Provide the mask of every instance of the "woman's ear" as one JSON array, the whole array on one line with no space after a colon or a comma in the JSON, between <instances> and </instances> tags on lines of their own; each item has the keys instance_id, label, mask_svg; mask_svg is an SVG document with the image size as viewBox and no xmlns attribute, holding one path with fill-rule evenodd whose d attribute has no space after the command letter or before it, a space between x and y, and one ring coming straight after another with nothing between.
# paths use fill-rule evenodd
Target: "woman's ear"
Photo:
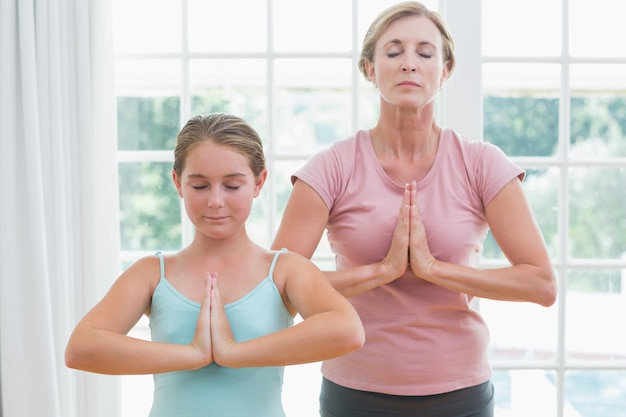
<instances>
[{"instance_id":1,"label":"woman's ear","mask_svg":"<svg viewBox=\"0 0 626 417\"><path fill-rule=\"evenodd\" d=\"M379 87L377 85L375 69L373 63L369 61L365 61L365 69L369 80L375 87Z\"/></svg>"},{"instance_id":2,"label":"woman's ear","mask_svg":"<svg viewBox=\"0 0 626 417\"><path fill-rule=\"evenodd\" d=\"M181 179L178 175L178 173L174 170L172 170L172 179L177 190L178 194L180 198L183 198L181 183Z\"/></svg>"},{"instance_id":3,"label":"woman's ear","mask_svg":"<svg viewBox=\"0 0 626 417\"><path fill-rule=\"evenodd\" d=\"M442 89L444 84L447 80L450 74L450 61L446 61L443 68L442 73L440 80L439 87L440 91Z\"/></svg>"},{"instance_id":4,"label":"woman's ear","mask_svg":"<svg viewBox=\"0 0 626 417\"><path fill-rule=\"evenodd\" d=\"M262 188L267 178L268 173L267 169L263 169L256 179L255 187L253 196L255 198L259 195Z\"/></svg>"}]
</instances>

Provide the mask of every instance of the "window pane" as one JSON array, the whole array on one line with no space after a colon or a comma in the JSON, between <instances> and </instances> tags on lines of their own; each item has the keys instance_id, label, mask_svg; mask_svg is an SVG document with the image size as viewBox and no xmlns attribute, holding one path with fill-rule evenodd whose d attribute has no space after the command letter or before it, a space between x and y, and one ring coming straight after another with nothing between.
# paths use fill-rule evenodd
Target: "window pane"
<instances>
[{"instance_id":1,"label":"window pane","mask_svg":"<svg viewBox=\"0 0 626 417\"><path fill-rule=\"evenodd\" d=\"M560 172L557 168L545 169L536 169L523 167L526 171L526 176L523 185L525 193L537 222L546 242L550 256L555 259L559 254L558 205L559 183ZM489 232L483 246L484 246L482 257L490 259L505 259L505 258L495 241L491 232Z\"/></svg>"},{"instance_id":2,"label":"window pane","mask_svg":"<svg viewBox=\"0 0 626 417\"><path fill-rule=\"evenodd\" d=\"M148 416L151 407L153 396L153 375L124 375L120 377L121 387L122 417L127 417ZM129 333L129 336L145 340L150 340L149 319L144 315Z\"/></svg>"},{"instance_id":3,"label":"window pane","mask_svg":"<svg viewBox=\"0 0 626 417\"><path fill-rule=\"evenodd\" d=\"M286 205L292 189L291 176L306 163L306 159L299 159L297 160L276 160L273 166L274 170L269 175L274 181L276 200L275 207L276 209L275 218L279 221Z\"/></svg>"},{"instance_id":4,"label":"window pane","mask_svg":"<svg viewBox=\"0 0 626 417\"><path fill-rule=\"evenodd\" d=\"M377 15L387 8L398 3L398 0L379 0L375 1L367 0L358 0L358 29L359 37L357 38L359 51L360 50L361 44L367 30ZM438 10L439 0L421 0L420 2L432 10Z\"/></svg>"},{"instance_id":5,"label":"window pane","mask_svg":"<svg viewBox=\"0 0 626 417\"><path fill-rule=\"evenodd\" d=\"M229 112L244 118L259 134L266 141L268 140L267 119L267 87L266 64L265 60L249 59L216 59L212 60L191 60L189 66L190 76L190 88L192 96L192 115L214 112Z\"/></svg>"},{"instance_id":6,"label":"window pane","mask_svg":"<svg viewBox=\"0 0 626 417\"><path fill-rule=\"evenodd\" d=\"M610 0L595 0L592 4L586 0L569 0L570 20L570 46L571 54L575 56L598 57L626 57L626 48L617 46L626 38L626 29L623 18L626 13L626 3L622 1Z\"/></svg>"},{"instance_id":7,"label":"window pane","mask_svg":"<svg viewBox=\"0 0 626 417\"><path fill-rule=\"evenodd\" d=\"M553 417L557 415L557 394L554 373L541 370L514 370L510 371L495 371L492 379L495 389L495 417Z\"/></svg>"},{"instance_id":8,"label":"window pane","mask_svg":"<svg viewBox=\"0 0 626 417\"><path fill-rule=\"evenodd\" d=\"M246 230L250 238L262 247L269 247L273 236L271 227L268 204L269 198L269 190L268 183L266 183L264 188L259 196L254 200L251 212L246 222Z\"/></svg>"},{"instance_id":9,"label":"window pane","mask_svg":"<svg viewBox=\"0 0 626 417\"><path fill-rule=\"evenodd\" d=\"M626 157L626 65L592 64L571 65L572 98L571 103L571 128L570 151L572 156L585 158L594 157Z\"/></svg>"},{"instance_id":10,"label":"window pane","mask_svg":"<svg viewBox=\"0 0 626 417\"><path fill-rule=\"evenodd\" d=\"M368 81L359 73L358 78L359 98L357 104L358 115L357 126L358 129L366 129L374 126L377 122L379 114L380 102L380 95L378 90L372 83Z\"/></svg>"},{"instance_id":11,"label":"window pane","mask_svg":"<svg viewBox=\"0 0 626 417\"><path fill-rule=\"evenodd\" d=\"M558 56L561 52L562 26L561 1L528 0L521 2L494 0L482 0L483 54L490 56Z\"/></svg>"},{"instance_id":12,"label":"window pane","mask_svg":"<svg viewBox=\"0 0 626 417\"><path fill-rule=\"evenodd\" d=\"M179 97L122 97L118 96L117 103L118 139L118 150L174 150L175 140L179 130L180 106Z\"/></svg>"},{"instance_id":13,"label":"window pane","mask_svg":"<svg viewBox=\"0 0 626 417\"><path fill-rule=\"evenodd\" d=\"M566 407L574 412L576 416L589 417L626 417L626 371L574 371L565 373L565 393Z\"/></svg>"},{"instance_id":14,"label":"window pane","mask_svg":"<svg viewBox=\"0 0 626 417\"><path fill-rule=\"evenodd\" d=\"M222 1L188 0L188 20L189 48L191 52L226 52L230 53L245 52L258 52L267 50L267 39L266 0L236 0ZM295 21L301 22L300 18Z\"/></svg>"},{"instance_id":15,"label":"window pane","mask_svg":"<svg viewBox=\"0 0 626 417\"><path fill-rule=\"evenodd\" d=\"M351 84L352 61L348 59L280 59L275 61L276 85L276 110L274 116L276 125L275 150L286 151L313 152L353 133L351 128L350 117L352 113Z\"/></svg>"},{"instance_id":16,"label":"window pane","mask_svg":"<svg viewBox=\"0 0 626 417\"><path fill-rule=\"evenodd\" d=\"M143 59L145 60L131 59L118 59L115 64L116 78L116 87L117 95L178 95L182 87L181 64L179 60Z\"/></svg>"},{"instance_id":17,"label":"window pane","mask_svg":"<svg viewBox=\"0 0 626 417\"><path fill-rule=\"evenodd\" d=\"M139 250L143 251L172 250L181 249L181 208L176 190L171 180L172 164L163 162L119 163L120 218L121 250Z\"/></svg>"},{"instance_id":18,"label":"window pane","mask_svg":"<svg viewBox=\"0 0 626 417\"><path fill-rule=\"evenodd\" d=\"M549 308L530 303L515 303L498 301L486 299L480 299L480 311L489 327L491 336L490 349L490 355L494 362L506 362L544 361L553 362L556 357L557 339L557 319L558 309L556 305Z\"/></svg>"},{"instance_id":19,"label":"window pane","mask_svg":"<svg viewBox=\"0 0 626 417\"><path fill-rule=\"evenodd\" d=\"M114 42L116 53L158 53L177 52L181 51L182 0L113 0L113 28Z\"/></svg>"},{"instance_id":20,"label":"window pane","mask_svg":"<svg viewBox=\"0 0 626 417\"><path fill-rule=\"evenodd\" d=\"M567 360L574 362L597 361L626 361L626 339L623 332L617 329L623 329L623 319L626 315L626 270L575 270L568 273L566 308L566 342Z\"/></svg>"},{"instance_id":21,"label":"window pane","mask_svg":"<svg viewBox=\"0 0 626 417\"><path fill-rule=\"evenodd\" d=\"M560 66L551 64L485 64L483 68L483 79L485 95L483 103L484 121L484 139L497 145L509 156L552 156L558 153L559 121L559 106Z\"/></svg>"},{"instance_id":22,"label":"window pane","mask_svg":"<svg viewBox=\"0 0 626 417\"><path fill-rule=\"evenodd\" d=\"M626 184L626 168L615 168L577 167L570 169L569 174L570 211L569 216L569 247L570 256L577 258L620 258L624 255L626 246L626 194L624 185Z\"/></svg>"},{"instance_id":23,"label":"window pane","mask_svg":"<svg viewBox=\"0 0 626 417\"><path fill-rule=\"evenodd\" d=\"M277 221L274 229L277 229L283 212L293 187L290 179L293 174L305 164L306 159L300 159L296 160L277 160L274 165L274 172L269 174L275 182L276 200L275 209L276 207L275 218ZM316 256L326 256L331 257L332 253L325 234L321 238L315 253ZM334 260L332 263L332 270L334 270Z\"/></svg>"},{"instance_id":24,"label":"window pane","mask_svg":"<svg viewBox=\"0 0 626 417\"><path fill-rule=\"evenodd\" d=\"M274 14L273 18L274 44L274 50L282 52L310 52L314 51L331 52L350 51L352 44L352 1L320 0L307 2L288 0L273 0L273 6Z\"/></svg>"}]
</instances>

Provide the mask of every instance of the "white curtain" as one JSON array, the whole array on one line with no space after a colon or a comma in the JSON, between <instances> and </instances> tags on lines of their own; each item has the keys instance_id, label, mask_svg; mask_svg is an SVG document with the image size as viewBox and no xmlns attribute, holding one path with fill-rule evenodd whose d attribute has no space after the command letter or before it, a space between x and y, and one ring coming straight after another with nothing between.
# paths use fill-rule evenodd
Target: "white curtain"
<instances>
[{"instance_id":1,"label":"white curtain","mask_svg":"<svg viewBox=\"0 0 626 417\"><path fill-rule=\"evenodd\" d=\"M0 0L0 373L0 417L114 417L119 415L119 383L117 377L94 375L66 369L63 357L67 339L78 319L102 296L119 272L118 262L117 173L115 159L116 133L111 0Z\"/></svg>"}]
</instances>

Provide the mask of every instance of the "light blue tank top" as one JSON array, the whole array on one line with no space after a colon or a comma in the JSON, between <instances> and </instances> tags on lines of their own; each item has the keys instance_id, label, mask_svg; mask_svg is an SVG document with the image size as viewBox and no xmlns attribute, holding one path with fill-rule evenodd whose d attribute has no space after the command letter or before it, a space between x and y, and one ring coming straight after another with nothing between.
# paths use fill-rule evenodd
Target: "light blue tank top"
<instances>
[{"instance_id":1,"label":"light blue tank top","mask_svg":"<svg viewBox=\"0 0 626 417\"><path fill-rule=\"evenodd\" d=\"M154 397L149 417L285 417L281 401L284 367L224 368L214 363L199 370L154 374ZM267 277L244 297L224 307L236 341L245 341L278 331L293 325L293 318L284 305L282 298L273 280L273 270L280 252L276 252ZM158 255L161 265L161 277L152 297L150 320L151 337L153 341L181 344L189 344L194 336L200 305L181 294L165 278L163 257L159 251Z\"/></svg>"}]
</instances>

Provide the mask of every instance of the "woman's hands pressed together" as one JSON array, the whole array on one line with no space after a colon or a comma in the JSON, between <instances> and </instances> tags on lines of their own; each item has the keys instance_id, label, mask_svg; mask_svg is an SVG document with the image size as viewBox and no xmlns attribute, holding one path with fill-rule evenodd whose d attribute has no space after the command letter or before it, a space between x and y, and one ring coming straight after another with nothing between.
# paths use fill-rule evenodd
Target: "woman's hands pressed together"
<instances>
[{"instance_id":1,"label":"woman's hands pressed together","mask_svg":"<svg viewBox=\"0 0 626 417\"><path fill-rule=\"evenodd\" d=\"M413 182L406 185L405 195L408 191L410 198L410 205L408 209L410 222L409 235L409 265L416 276L421 277L427 276L432 266L436 261L430 251L427 241L425 229L421 217L416 188L416 183Z\"/></svg>"},{"instance_id":2,"label":"woman's hands pressed together","mask_svg":"<svg viewBox=\"0 0 626 417\"><path fill-rule=\"evenodd\" d=\"M419 277L426 275L436 260L432 255L429 249L426 237L424 226L421 219L415 182L406 184L404 194L400 208L398 220L392 239L389 251L383 262L392 277L391 281L403 275L409 267Z\"/></svg>"}]
</instances>

